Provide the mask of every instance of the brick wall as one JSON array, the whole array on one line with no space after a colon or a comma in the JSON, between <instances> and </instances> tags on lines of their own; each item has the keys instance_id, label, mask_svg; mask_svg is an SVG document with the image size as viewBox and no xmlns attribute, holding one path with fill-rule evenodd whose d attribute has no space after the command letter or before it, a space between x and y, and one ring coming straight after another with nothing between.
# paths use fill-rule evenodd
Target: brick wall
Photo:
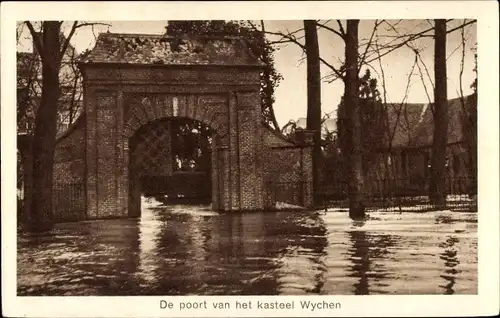
<instances>
[{"instance_id":1,"label":"brick wall","mask_svg":"<svg viewBox=\"0 0 500 318\"><path fill-rule=\"evenodd\" d=\"M260 203L268 209L274 207L276 201L299 205L308 205L308 186L310 188L311 148L299 146L274 133L259 123L260 117L249 109L241 108L238 115L239 130L237 154L239 158L240 177L236 184L240 198L237 208L244 210L258 209ZM57 140L54 171L54 208L57 221L69 221L85 219L85 204L86 200L85 185L85 127L86 119L83 114L68 131ZM99 102L102 108L98 111L99 117L95 118L98 130L96 136L99 141L96 150L98 164L95 168L99 172L96 184L100 200L95 202L98 215L87 217L92 218L111 217L120 206L119 192L122 198L128 199L129 188L122 185L121 190L117 187L120 177L120 169L127 170L116 166L116 158L121 148L117 146L117 140L128 141L127 138L116 138L117 129L109 124L116 121L116 116L112 116L111 109L115 105L112 98L108 100L101 98ZM234 178L234 168L229 165L231 154L228 148L223 145L219 134L214 140L213 171L212 187L216 187L211 199L215 208L223 209L231 204L232 190L228 186ZM259 132L254 132L257 125L261 126Z\"/></svg>"},{"instance_id":2,"label":"brick wall","mask_svg":"<svg viewBox=\"0 0 500 318\"><path fill-rule=\"evenodd\" d=\"M237 95L238 105L238 139L239 163L239 200L240 198L239 210L255 210L262 209L263 205L262 195L263 189L262 156L264 155L262 151L262 142L260 118L261 120L260 107L255 107L260 105L260 97L258 93L241 93Z\"/></svg>"},{"instance_id":3,"label":"brick wall","mask_svg":"<svg viewBox=\"0 0 500 318\"><path fill-rule=\"evenodd\" d=\"M265 188L264 195L266 202L266 208L273 209L277 201L300 206L311 207L313 203L311 194L312 180L312 148L307 145L299 145L287 140L271 131L268 127L264 127L263 139L266 150L263 157L264 167L264 178Z\"/></svg>"},{"instance_id":4,"label":"brick wall","mask_svg":"<svg viewBox=\"0 0 500 318\"><path fill-rule=\"evenodd\" d=\"M223 211L262 210L265 206L266 195L269 191L265 185L266 180L293 184L299 191L300 202L291 201L309 206L310 168L310 148L297 145L269 132L261 123L259 89L259 69L198 67L185 69L174 67L105 67L88 65L83 71L85 79L84 91L85 97L85 138L81 143L85 149L81 153L86 165L84 182L85 182L87 218L140 216L140 189L129 166L133 161L130 140L140 128L159 119L179 116L201 121L216 132L212 153L212 202L214 209Z\"/></svg>"},{"instance_id":5,"label":"brick wall","mask_svg":"<svg viewBox=\"0 0 500 318\"><path fill-rule=\"evenodd\" d=\"M119 212L117 209L117 185L119 173L117 161L119 141L117 136L118 126L122 124L117 122L117 102L116 95L103 92L97 94L96 125L97 151L97 192L99 196L97 203L97 210L100 218L115 217Z\"/></svg>"},{"instance_id":6,"label":"brick wall","mask_svg":"<svg viewBox=\"0 0 500 318\"><path fill-rule=\"evenodd\" d=\"M75 122L64 134L57 139L54 160L53 189L53 208L56 222L81 220L85 218L85 191L84 184L85 162L85 130L84 132L85 116L81 115Z\"/></svg>"}]
</instances>

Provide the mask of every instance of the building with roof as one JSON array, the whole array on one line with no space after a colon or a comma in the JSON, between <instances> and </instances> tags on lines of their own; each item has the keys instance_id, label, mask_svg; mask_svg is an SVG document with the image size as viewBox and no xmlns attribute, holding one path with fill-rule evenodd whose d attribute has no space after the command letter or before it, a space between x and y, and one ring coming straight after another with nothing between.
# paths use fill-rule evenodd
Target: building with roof
<instances>
[{"instance_id":1,"label":"building with roof","mask_svg":"<svg viewBox=\"0 0 500 318\"><path fill-rule=\"evenodd\" d=\"M18 134L23 135L29 135L33 134L35 115L36 111L40 102L41 96L42 66L40 58L34 45L31 52L17 52L17 114ZM78 53L73 46L69 44L63 57L59 74L61 94L58 106L58 114L57 127L58 135L62 134L79 115L83 107L83 96L81 76L77 67L76 61ZM61 33L60 41L61 47L66 39Z\"/></svg>"},{"instance_id":2,"label":"building with roof","mask_svg":"<svg viewBox=\"0 0 500 318\"><path fill-rule=\"evenodd\" d=\"M386 147L380 151L391 153L390 158L394 171L394 175L403 178L425 178L429 176L431 167L430 162L434 126L433 121L433 104L390 104L387 108L391 137ZM470 116L477 112L477 103L473 95L462 98L456 98L448 101L448 117L447 166L450 177L470 177L475 169L476 162L469 162L467 146L469 140L475 140L477 131L470 130L476 126L469 127L467 121L471 120L475 121L476 116Z\"/></svg>"},{"instance_id":3,"label":"building with roof","mask_svg":"<svg viewBox=\"0 0 500 318\"><path fill-rule=\"evenodd\" d=\"M416 193L426 195L430 179L433 136L433 104L405 103L386 104L387 127L386 136L382 147L374 147L370 149L365 149L369 162L365 167L365 188L367 193L375 194L389 189L394 192ZM448 136L446 154L446 163L448 192L476 192L477 150L477 102L474 94L463 98L449 99L448 104ZM330 152L324 167L324 182L326 191L345 192L347 185L347 177L342 159L337 152Z\"/></svg>"}]
</instances>

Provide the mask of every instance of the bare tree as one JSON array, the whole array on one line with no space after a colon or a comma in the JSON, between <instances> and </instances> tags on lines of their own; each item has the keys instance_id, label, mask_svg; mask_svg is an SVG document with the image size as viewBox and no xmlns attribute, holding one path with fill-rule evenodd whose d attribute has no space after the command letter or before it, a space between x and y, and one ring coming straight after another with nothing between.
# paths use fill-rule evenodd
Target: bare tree
<instances>
[{"instance_id":1,"label":"bare tree","mask_svg":"<svg viewBox=\"0 0 500 318\"><path fill-rule=\"evenodd\" d=\"M266 30L264 34L278 37L278 40L272 41L271 40L271 44L276 45L280 45L285 44L292 43L296 45L302 49L305 54L306 50L306 45L303 40L305 39L305 35L299 35L304 31L304 27L296 30L283 32L279 31L272 31ZM342 78L343 74L342 68L336 67L325 59L319 55L319 59L321 63L329 68L336 76L336 78ZM321 28L325 26L324 25L316 21L316 26ZM259 29L250 20L249 23L254 29ZM337 35L341 33L336 31Z\"/></svg>"},{"instance_id":2,"label":"bare tree","mask_svg":"<svg viewBox=\"0 0 500 318\"><path fill-rule=\"evenodd\" d=\"M305 42L305 48L307 59L307 129L314 131L313 144L313 192L315 195L319 191L320 185L320 168L322 160L321 137L321 87L320 58L316 21L314 20L304 20Z\"/></svg>"},{"instance_id":3,"label":"bare tree","mask_svg":"<svg viewBox=\"0 0 500 318\"><path fill-rule=\"evenodd\" d=\"M345 60L346 76L344 77L345 89L344 95L345 99L348 125L348 143L347 141L348 150L347 154L349 166L349 216L353 219L361 219L365 217L364 196L364 180L363 171L362 148L360 112L360 107L358 98L359 84L358 61L358 32L359 20L347 20L347 25L345 33Z\"/></svg>"},{"instance_id":4,"label":"bare tree","mask_svg":"<svg viewBox=\"0 0 500 318\"><path fill-rule=\"evenodd\" d=\"M407 104L408 90L411 84L410 79L417 67L419 75L434 115L434 111L430 91L427 87L427 81L434 87L433 79L421 55L422 48L418 48L417 41L427 38L433 38L434 26L405 29L401 20L395 23L384 20L376 20L373 24L373 28L366 39L356 39L356 46L357 80L359 80L359 72L363 66L375 69L371 62L378 62L380 67L380 60L385 56L403 47L409 48L415 55L415 60L408 80L405 96L401 103L388 105L385 91L384 94L384 107L387 113L387 107L393 107L397 118L393 128L387 124L386 138L389 144L389 153L396 131L399 124L411 140L414 136L410 121ZM337 65L320 54L318 60L332 72L321 78L330 82L341 78L347 86L354 79L353 74L347 75L347 53L343 62L340 58ZM307 36L306 32L306 24L303 28L292 31L265 32L280 38L274 44L292 43L300 47L307 55L307 46L304 40ZM326 21L316 21L316 26L335 35L345 43L347 52L348 33L345 25L339 20L328 20ZM343 133L349 136L348 152L352 151L356 152L356 147L352 143L356 138L356 123L350 120L360 116L349 114L345 125L352 127ZM444 31L447 34L461 30L476 21L464 20L463 22ZM381 25L387 25L386 31L389 31L393 34L385 35L381 34L382 30ZM355 170L356 162L348 159L348 163ZM349 179L351 183L356 179L351 177L355 174L351 171ZM362 112L362 109L355 110L354 114ZM445 25L453 20L444 20ZM385 74L381 74L384 82ZM353 157L357 157L356 153L352 153ZM347 105L346 110L352 108ZM386 172L390 168L386 165ZM346 93L352 88L346 89ZM358 184L362 181L358 179Z\"/></svg>"},{"instance_id":5,"label":"bare tree","mask_svg":"<svg viewBox=\"0 0 500 318\"><path fill-rule=\"evenodd\" d=\"M467 164L468 172L474 181L476 177L477 173L477 93L476 89L477 81L477 77L471 87L473 90L473 94L467 98L464 96L463 85L463 78L466 50L466 42L465 29L461 29L461 55L459 77L459 93L458 91L462 113L461 119L462 121L462 133L467 149ZM475 193L475 184L472 184L471 191ZM476 53L473 57L477 58ZM476 67L473 71L477 72Z\"/></svg>"},{"instance_id":6,"label":"bare tree","mask_svg":"<svg viewBox=\"0 0 500 318\"><path fill-rule=\"evenodd\" d=\"M372 48L368 49L364 63L369 64L372 62L376 61L380 58L389 54L422 38L433 38L432 30L434 32L434 26L432 26L423 30L419 30L414 33L412 32L396 32L396 34L388 35L378 35L379 38L385 38L390 39L389 42L374 49ZM461 24L446 31L446 34L461 30L467 26L476 23L476 20L468 20ZM384 20L380 21L389 25L391 30L397 30L397 25L401 20L395 24L391 24ZM445 25L454 19L449 19L444 21Z\"/></svg>"},{"instance_id":7,"label":"bare tree","mask_svg":"<svg viewBox=\"0 0 500 318\"><path fill-rule=\"evenodd\" d=\"M446 203L446 154L448 131L447 86L446 48L446 20L438 19L435 22L435 43L434 66L435 73L434 116L434 127L432 151L432 156L430 194L431 201L438 207L444 207Z\"/></svg>"},{"instance_id":8,"label":"bare tree","mask_svg":"<svg viewBox=\"0 0 500 318\"><path fill-rule=\"evenodd\" d=\"M32 35L35 46L42 61L42 92L40 104L35 120L35 127L33 143L33 194L30 219L30 229L43 231L51 229L53 224L52 199L52 178L56 131L57 109L55 106L58 102L60 92L59 81L59 72L61 60L60 32L61 23L56 21L44 21L42 27L42 35L35 31L31 23L28 20L26 23Z\"/></svg>"},{"instance_id":9,"label":"bare tree","mask_svg":"<svg viewBox=\"0 0 500 318\"><path fill-rule=\"evenodd\" d=\"M346 130L347 142L346 152L348 156L347 162L348 166L350 201L350 217L355 218L364 218L363 194L364 188L361 136L361 120L358 96L359 84L359 71L372 43L376 29L381 22L375 21L374 29L366 45L366 48L361 58L358 53L359 48L358 31L359 20L348 20L346 29L340 20L336 20L337 29L327 25L329 21L322 23L315 21L304 21L304 28L291 32L266 32L270 34L282 37L276 43L293 43L299 46L307 54L308 76L308 128L317 131L319 141L321 137L321 129L316 129L321 123L321 108L315 106L321 103L320 83L321 77L316 77L319 73L320 63L326 65L332 72L334 79L342 79L345 84L345 98L347 114ZM345 44L345 62L340 67L336 67L320 56L317 42L317 27L328 30L340 37ZM302 41L302 37L296 36L304 30L305 45ZM319 174L317 162L315 167L316 181ZM321 143L315 152L321 152ZM316 190L319 185L315 182Z\"/></svg>"},{"instance_id":10,"label":"bare tree","mask_svg":"<svg viewBox=\"0 0 500 318\"><path fill-rule=\"evenodd\" d=\"M70 45L70 41L78 28L86 26L93 26L99 23L85 23L73 21L68 37L61 38L61 29L62 21L42 21L41 26L41 32L36 31L33 22L27 21L25 23L30 32L36 52L40 58L42 71L41 78L41 93L40 102L36 111L32 150L33 164L31 193L26 193L31 206L26 212L28 212L26 226L28 230L37 231L43 231L50 230L53 226L54 221L52 207L52 181L55 145L56 141L58 104L61 94L60 72L62 59Z\"/></svg>"}]
</instances>

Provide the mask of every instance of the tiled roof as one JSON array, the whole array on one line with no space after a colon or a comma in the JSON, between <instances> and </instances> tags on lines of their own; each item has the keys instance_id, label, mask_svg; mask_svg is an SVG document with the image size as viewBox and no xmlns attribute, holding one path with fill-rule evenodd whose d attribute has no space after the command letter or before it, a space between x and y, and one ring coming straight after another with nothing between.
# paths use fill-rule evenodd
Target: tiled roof
<instances>
[{"instance_id":1,"label":"tiled roof","mask_svg":"<svg viewBox=\"0 0 500 318\"><path fill-rule=\"evenodd\" d=\"M400 115L398 120L397 114L400 108L400 104L389 104L388 109L389 120L391 131L396 127L392 143L392 147L396 148L407 147L424 147L432 145L434 125L433 122L432 106L429 104L405 104L401 109ZM464 137L462 128L463 114L463 109L459 98L448 100L448 143L450 144L464 141ZM465 96L465 106L470 111L475 111L471 96Z\"/></svg>"},{"instance_id":2,"label":"tiled roof","mask_svg":"<svg viewBox=\"0 0 500 318\"><path fill-rule=\"evenodd\" d=\"M234 37L211 37L207 36L199 37L175 37L159 35L131 34L101 33L98 37L95 47L89 55L80 62L87 64L99 63L142 64L175 65L261 65L262 63L255 57L250 52L242 38Z\"/></svg>"},{"instance_id":3,"label":"tiled roof","mask_svg":"<svg viewBox=\"0 0 500 318\"><path fill-rule=\"evenodd\" d=\"M414 146L416 142L416 133L417 127L421 122L428 106L427 104L404 103L404 104L392 103L387 105L387 109L389 128L390 133L392 137L392 147L403 147Z\"/></svg>"},{"instance_id":4,"label":"tiled roof","mask_svg":"<svg viewBox=\"0 0 500 318\"><path fill-rule=\"evenodd\" d=\"M415 103L390 103L386 105L389 127L392 139L390 145L388 142L386 147L397 148L413 148L428 147L432 145L433 139L434 124L433 113L431 104ZM462 142L465 140L463 125L464 121L464 110L460 98L456 98L448 100L448 144L452 144ZM473 112L477 111L477 107L471 95L464 97L465 110L468 112ZM305 128L305 117L297 122L303 121Z\"/></svg>"}]
</instances>

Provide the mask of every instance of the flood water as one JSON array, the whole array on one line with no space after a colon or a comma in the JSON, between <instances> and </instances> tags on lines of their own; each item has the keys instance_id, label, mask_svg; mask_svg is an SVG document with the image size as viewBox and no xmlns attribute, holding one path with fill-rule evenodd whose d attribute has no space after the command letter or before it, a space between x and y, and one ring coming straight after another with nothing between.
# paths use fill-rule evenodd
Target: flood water
<instances>
[{"instance_id":1,"label":"flood water","mask_svg":"<svg viewBox=\"0 0 500 318\"><path fill-rule=\"evenodd\" d=\"M308 294L477 294L477 214L460 212L394 213L370 212L370 217L364 222L353 222L346 212L332 211L243 213L217 214L202 206L151 206L144 208L140 219L105 220L60 224L49 234L22 234L18 240L18 295L285 295Z\"/></svg>"}]
</instances>

